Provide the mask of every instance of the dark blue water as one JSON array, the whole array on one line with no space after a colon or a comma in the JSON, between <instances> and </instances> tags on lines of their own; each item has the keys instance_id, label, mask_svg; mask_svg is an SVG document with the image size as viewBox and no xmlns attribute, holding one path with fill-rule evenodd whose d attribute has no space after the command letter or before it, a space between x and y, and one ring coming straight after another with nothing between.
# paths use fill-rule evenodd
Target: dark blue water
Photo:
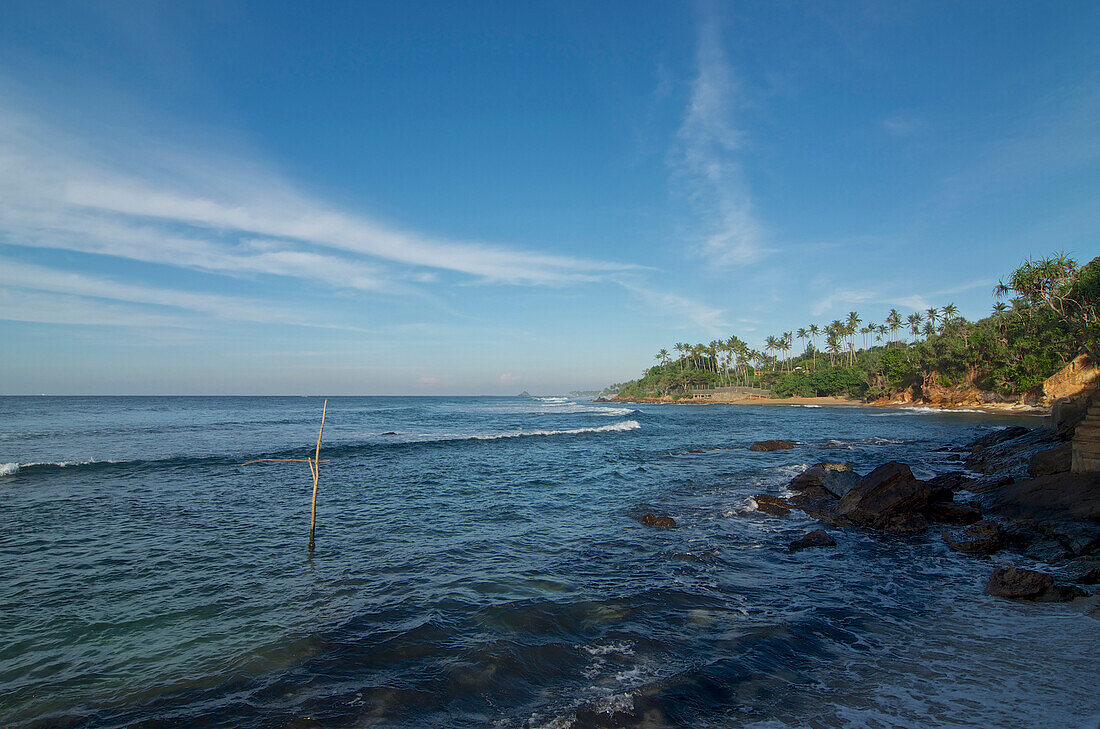
<instances>
[{"instance_id":1,"label":"dark blue water","mask_svg":"<svg viewBox=\"0 0 1100 729\"><path fill-rule=\"evenodd\" d=\"M1018 604L981 595L990 562L950 553L935 534L907 541L835 530L838 548L789 554L786 544L816 526L800 514L774 519L751 510L752 493L775 492L807 463L850 459L861 472L890 459L906 460L922 476L954 468L936 448L966 441L1010 421L980 414L829 408L614 406L547 398L330 398L321 465L316 553L307 554L311 478L306 463L239 464L254 458L304 458L312 451L323 402L315 398L0 398L0 725L11 727L570 727L604 726L781 727L1081 726L1100 709L1096 689L1097 621L1070 606ZM750 453L747 444L776 436L800 442L792 451ZM674 516L676 529L647 529L635 519L649 510Z\"/></svg>"}]
</instances>

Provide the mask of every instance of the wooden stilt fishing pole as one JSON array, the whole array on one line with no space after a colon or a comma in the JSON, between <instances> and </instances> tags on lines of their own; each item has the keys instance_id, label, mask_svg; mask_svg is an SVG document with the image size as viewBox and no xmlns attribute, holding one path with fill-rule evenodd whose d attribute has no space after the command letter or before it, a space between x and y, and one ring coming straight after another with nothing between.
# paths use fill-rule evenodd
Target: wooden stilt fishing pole
<instances>
[{"instance_id":1,"label":"wooden stilt fishing pole","mask_svg":"<svg viewBox=\"0 0 1100 729\"><path fill-rule=\"evenodd\" d=\"M309 550L311 554L314 550L315 544L314 538L317 494L319 481L319 463L328 461L320 461L319 455L325 420L327 412L327 398L323 405L322 419L315 450L314 458L298 459L287 459L271 458L257 459L241 464L246 465L263 462L305 462L309 465L313 482L309 539Z\"/></svg>"},{"instance_id":2,"label":"wooden stilt fishing pole","mask_svg":"<svg viewBox=\"0 0 1100 729\"><path fill-rule=\"evenodd\" d=\"M311 465L310 463L313 479L313 489L311 507L311 513L309 543L309 551L312 553L314 549L314 533L316 509L316 504L319 476L319 454L325 419L327 411L327 398L323 406L322 420L317 441L315 455Z\"/></svg>"}]
</instances>

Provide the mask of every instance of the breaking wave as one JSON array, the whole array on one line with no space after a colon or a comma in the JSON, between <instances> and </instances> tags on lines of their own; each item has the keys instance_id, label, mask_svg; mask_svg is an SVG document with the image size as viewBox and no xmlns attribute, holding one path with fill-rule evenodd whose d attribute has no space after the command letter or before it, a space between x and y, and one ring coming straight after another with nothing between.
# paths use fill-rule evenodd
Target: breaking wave
<instances>
[{"instance_id":1,"label":"breaking wave","mask_svg":"<svg viewBox=\"0 0 1100 729\"><path fill-rule=\"evenodd\" d=\"M530 436L544 436L615 432L623 432L641 429L640 423L635 420L629 420L602 426L569 429L547 430L513 431L505 433L467 436L469 440L492 440Z\"/></svg>"}]
</instances>

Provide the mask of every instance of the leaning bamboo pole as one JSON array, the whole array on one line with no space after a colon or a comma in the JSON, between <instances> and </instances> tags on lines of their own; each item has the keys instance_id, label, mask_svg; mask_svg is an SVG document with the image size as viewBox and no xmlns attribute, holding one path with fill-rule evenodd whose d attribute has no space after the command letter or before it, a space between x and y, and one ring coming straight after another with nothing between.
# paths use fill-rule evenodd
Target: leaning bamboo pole
<instances>
[{"instance_id":1,"label":"leaning bamboo pole","mask_svg":"<svg viewBox=\"0 0 1100 729\"><path fill-rule=\"evenodd\" d=\"M319 454L325 419L327 411L327 398L323 406L322 420L317 441L315 455L312 463L310 464L313 478L313 487L311 509L310 531L309 542L309 551L312 553L314 549L314 533L316 510L316 505L319 477Z\"/></svg>"},{"instance_id":2,"label":"leaning bamboo pole","mask_svg":"<svg viewBox=\"0 0 1100 729\"><path fill-rule=\"evenodd\" d=\"M327 411L327 398L323 405L322 419L315 450L314 458L299 459L289 458L267 458L257 459L243 463L242 465L248 465L263 462L305 462L309 465L313 484L309 538L308 548L311 554L314 550L316 544L314 539L316 515L316 506L319 478L319 463L326 462L319 459L320 448Z\"/></svg>"}]
</instances>

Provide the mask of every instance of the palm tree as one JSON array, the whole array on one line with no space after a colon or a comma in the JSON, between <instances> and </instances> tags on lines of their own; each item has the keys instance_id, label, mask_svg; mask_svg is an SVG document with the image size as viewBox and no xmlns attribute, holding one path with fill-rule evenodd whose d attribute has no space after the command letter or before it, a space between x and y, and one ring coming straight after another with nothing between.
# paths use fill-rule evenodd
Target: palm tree
<instances>
[{"instance_id":1,"label":"palm tree","mask_svg":"<svg viewBox=\"0 0 1100 729\"><path fill-rule=\"evenodd\" d=\"M936 330L934 324L930 321L925 323L922 332L926 338L926 339L936 334Z\"/></svg>"},{"instance_id":2,"label":"palm tree","mask_svg":"<svg viewBox=\"0 0 1100 729\"><path fill-rule=\"evenodd\" d=\"M669 357L669 353L667 349L663 348L658 351L655 357L662 366L667 364Z\"/></svg>"},{"instance_id":3,"label":"palm tree","mask_svg":"<svg viewBox=\"0 0 1100 729\"><path fill-rule=\"evenodd\" d=\"M803 353L805 350L805 341L809 338L809 333L807 329L803 327L801 327L796 330L796 335L800 342L803 342Z\"/></svg>"},{"instance_id":4,"label":"palm tree","mask_svg":"<svg viewBox=\"0 0 1100 729\"><path fill-rule=\"evenodd\" d=\"M909 314L907 319L912 335L915 337L919 336L920 332L920 326L922 319L921 315L919 313Z\"/></svg>"},{"instance_id":5,"label":"palm tree","mask_svg":"<svg viewBox=\"0 0 1100 729\"><path fill-rule=\"evenodd\" d=\"M845 332L848 338L849 352L849 367L854 361L855 345L854 337L857 331L858 324L862 322L857 312L853 311L849 313L845 323Z\"/></svg>"},{"instance_id":6,"label":"palm tree","mask_svg":"<svg viewBox=\"0 0 1100 729\"><path fill-rule=\"evenodd\" d=\"M835 366L836 356L840 354L841 350L840 337L840 333L838 329L831 328L827 332L827 349L830 354L830 360L831 366Z\"/></svg>"},{"instance_id":7,"label":"palm tree","mask_svg":"<svg viewBox=\"0 0 1100 729\"><path fill-rule=\"evenodd\" d=\"M935 325L938 314L938 310L934 307L930 307L925 312L927 320L932 326L933 330L935 329Z\"/></svg>"},{"instance_id":8,"label":"palm tree","mask_svg":"<svg viewBox=\"0 0 1100 729\"><path fill-rule=\"evenodd\" d=\"M950 303L943 308L943 313L945 324L954 319L958 312L958 308L952 303Z\"/></svg>"},{"instance_id":9,"label":"palm tree","mask_svg":"<svg viewBox=\"0 0 1100 729\"><path fill-rule=\"evenodd\" d=\"M679 364L680 362L680 371L683 372L685 363L686 355L688 349L688 345L682 342L678 342L674 345L674 349L680 354Z\"/></svg>"},{"instance_id":10,"label":"palm tree","mask_svg":"<svg viewBox=\"0 0 1100 729\"><path fill-rule=\"evenodd\" d=\"M900 315L896 309L891 309L886 319L886 323L894 336L894 341L897 342L897 333L901 326L901 319Z\"/></svg>"},{"instance_id":11,"label":"palm tree","mask_svg":"<svg viewBox=\"0 0 1100 729\"><path fill-rule=\"evenodd\" d=\"M770 335L765 338L765 347L764 345L765 352L777 351L779 348L778 341L776 337Z\"/></svg>"},{"instance_id":12,"label":"palm tree","mask_svg":"<svg viewBox=\"0 0 1100 729\"><path fill-rule=\"evenodd\" d=\"M817 349L816 338L821 332L820 328L815 324L811 324L809 328L809 332L813 345L814 345L813 362L814 369L816 370L816 353Z\"/></svg>"}]
</instances>

